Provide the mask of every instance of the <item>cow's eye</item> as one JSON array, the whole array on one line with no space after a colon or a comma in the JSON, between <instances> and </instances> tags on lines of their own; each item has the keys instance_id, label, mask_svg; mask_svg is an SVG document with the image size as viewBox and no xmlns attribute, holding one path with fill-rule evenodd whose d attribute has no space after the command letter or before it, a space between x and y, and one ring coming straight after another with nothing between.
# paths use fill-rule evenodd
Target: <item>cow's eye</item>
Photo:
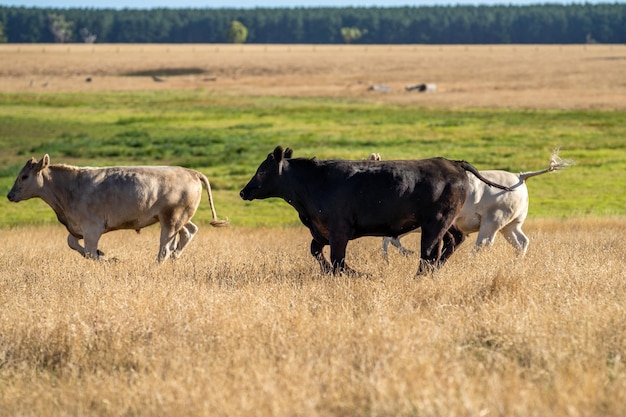
<instances>
[{"instance_id":1,"label":"cow's eye","mask_svg":"<svg viewBox=\"0 0 626 417\"><path fill-rule=\"evenodd\" d=\"M26 174L22 176L21 179L24 180L28 179L28 175Z\"/></svg>"}]
</instances>

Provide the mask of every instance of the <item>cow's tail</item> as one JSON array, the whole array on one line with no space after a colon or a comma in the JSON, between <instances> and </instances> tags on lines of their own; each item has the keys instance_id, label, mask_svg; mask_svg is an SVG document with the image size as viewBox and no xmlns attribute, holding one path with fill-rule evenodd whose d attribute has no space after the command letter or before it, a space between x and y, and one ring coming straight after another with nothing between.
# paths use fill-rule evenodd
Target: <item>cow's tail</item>
<instances>
[{"instance_id":1,"label":"cow's tail","mask_svg":"<svg viewBox=\"0 0 626 417\"><path fill-rule=\"evenodd\" d=\"M198 176L201 181L204 185L206 187L210 206L212 214L212 220L210 224L215 227L221 227L230 225L228 219L224 220L219 220L217 216L213 201L211 187L208 178L202 173L198 172Z\"/></svg>"},{"instance_id":2,"label":"cow's tail","mask_svg":"<svg viewBox=\"0 0 626 417\"><path fill-rule=\"evenodd\" d=\"M470 172L483 182L488 185L493 187L507 191L512 191L512 188L501 185L491 181L481 175L479 171L473 166L469 163L465 161L455 161L466 171Z\"/></svg>"},{"instance_id":3,"label":"cow's tail","mask_svg":"<svg viewBox=\"0 0 626 417\"><path fill-rule=\"evenodd\" d=\"M529 178L547 173L553 172L574 165L574 161L565 160L561 159L558 155L559 148L555 148L551 155L550 162L548 168L542 170L530 172L523 173L519 174L520 181L524 182Z\"/></svg>"}]
</instances>

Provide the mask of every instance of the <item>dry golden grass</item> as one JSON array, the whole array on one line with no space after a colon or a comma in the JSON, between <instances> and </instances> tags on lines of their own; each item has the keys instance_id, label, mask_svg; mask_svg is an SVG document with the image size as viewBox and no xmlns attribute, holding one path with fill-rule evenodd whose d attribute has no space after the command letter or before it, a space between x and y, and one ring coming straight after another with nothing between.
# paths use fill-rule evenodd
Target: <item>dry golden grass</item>
<instances>
[{"instance_id":1,"label":"dry golden grass","mask_svg":"<svg viewBox=\"0 0 626 417\"><path fill-rule=\"evenodd\" d=\"M626 45L481 45L459 46L393 45L182 45L76 44L66 45L0 44L0 91L8 92L23 91L124 91L204 88L224 94L307 96L327 96L392 103L452 107L513 107L517 108L626 109L626 83L623 76L626 53ZM166 69L201 70L201 74L164 77L166 82L154 82L150 76L123 76L127 72ZM437 84L439 90L434 94L407 93L403 90L405 85L428 82ZM383 83L394 89L390 94L367 92L367 86ZM91 76L92 82L84 81Z\"/></svg>"},{"instance_id":2,"label":"dry golden grass","mask_svg":"<svg viewBox=\"0 0 626 417\"><path fill-rule=\"evenodd\" d=\"M526 259L512 259L513 252L500 236L493 249L472 255L469 241L434 278L413 279L418 260L391 253L388 262L383 261L377 237L350 242L347 259L352 266L371 275L371 279L322 276L308 251L309 236L305 228L269 229L212 229L204 226L181 260L155 266L158 228L104 235L101 248L119 262L101 263L85 260L65 246L65 232L61 227L21 228L1 231L0 250L0 414L4 416L75 416L79 415L190 416L600 416L622 416L625 408L626 376L626 224L623 219L531 220L526 227L532 242ZM403 242L415 249L419 236L411 234Z\"/></svg>"}]
</instances>

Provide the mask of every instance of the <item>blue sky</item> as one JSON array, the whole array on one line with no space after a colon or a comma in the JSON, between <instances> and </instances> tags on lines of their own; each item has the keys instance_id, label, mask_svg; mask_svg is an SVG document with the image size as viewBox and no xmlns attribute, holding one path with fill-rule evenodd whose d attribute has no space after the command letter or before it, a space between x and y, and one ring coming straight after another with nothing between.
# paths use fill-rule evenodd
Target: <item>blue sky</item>
<instances>
[{"instance_id":1,"label":"blue sky","mask_svg":"<svg viewBox=\"0 0 626 417\"><path fill-rule=\"evenodd\" d=\"M549 3L553 4L610 3L626 3L626 0L446 0L442 1L430 0L311 0L307 1L297 0L168 0L10 0L4 1L0 0L0 6L16 6L54 8L113 8L118 9L129 8L138 9L161 8L223 8L286 7L338 7L361 6L365 7L376 6L385 7L402 6L445 5L468 5L483 4L487 5L502 4L520 5Z\"/></svg>"}]
</instances>

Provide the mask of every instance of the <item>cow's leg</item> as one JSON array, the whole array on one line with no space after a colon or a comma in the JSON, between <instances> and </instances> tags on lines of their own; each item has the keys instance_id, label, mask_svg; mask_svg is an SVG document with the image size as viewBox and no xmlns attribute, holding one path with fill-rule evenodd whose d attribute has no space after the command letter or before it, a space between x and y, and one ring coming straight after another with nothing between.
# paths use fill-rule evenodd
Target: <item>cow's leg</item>
<instances>
[{"instance_id":1,"label":"cow's leg","mask_svg":"<svg viewBox=\"0 0 626 417\"><path fill-rule=\"evenodd\" d=\"M345 257L347 244L349 240L346 234L341 234L337 236L331 236L330 241L330 256L334 274L344 273L351 274L357 273L345 263Z\"/></svg>"},{"instance_id":2,"label":"cow's leg","mask_svg":"<svg viewBox=\"0 0 626 417\"><path fill-rule=\"evenodd\" d=\"M330 264L326 259L323 253L323 249L325 244L319 242L313 239L310 246L310 251L312 255L318 262L320 266L322 274L326 274L332 272L332 268Z\"/></svg>"},{"instance_id":3,"label":"cow's leg","mask_svg":"<svg viewBox=\"0 0 626 417\"><path fill-rule=\"evenodd\" d=\"M178 234L178 242L176 248L172 254L173 259L177 259L181 254L184 249L190 242L198 231L198 227L193 223L189 221L181 228Z\"/></svg>"},{"instance_id":4,"label":"cow's leg","mask_svg":"<svg viewBox=\"0 0 626 417\"><path fill-rule=\"evenodd\" d=\"M484 246L489 246L493 245L496 235L500 227L496 221L485 216L482 220L479 231L476 243L475 244L475 250L477 250Z\"/></svg>"},{"instance_id":5,"label":"cow's leg","mask_svg":"<svg viewBox=\"0 0 626 417\"><path fill-rule=\"evenodd\" d=\"M446 230L442 231L433 226L424 227L423 225L422 230L420 256L420 262L418 272L419 275L426 273L431 272L438 267L437 263L441 255L441 242Z\"/></svg>"},{"instance_id":6,"label":"cow's leg","mask_svg":"<svg viewBox=\"0 0 626 417\"><path fill-rule=\"evenodd\" d=\"M80 245L79 239L70 234L69 233L67 241L70 248L77 251L84 257L85 257L85 250L81 244ZM105 253L98 249L97 253L99 257L103 257Z\"/></svg>"},{"instance_id":7,"label":"cow's leg","mask_svg":"<svg viewBox=\"0 0 626 417\"><path fill-rule=\"evenodd\" d=\"M159 252L157 258L157 262L161 263L168 259L175 248L177 236L178 236L178 230L171 225L169 221L161 221L160 245Z\"/></svg>"},{"instance_id":8,"label":"cow's leg","mask_svg":"<svg viewBox=\"0 0 626 417\"><path fill-rule=\"evenodd\" d=\"M443 216L439 219L435 219L425 220L422 226L420 262L417 275L422 275L430 273L439 268L449 256L442 259L442 241L452 224L453 216Z\"/></svg>"},{"instance_id":9,"label":"cow's leg","mask_svg":"<svg viewBox=\"0 0 626 417\"><path fill-rule=\"evenodd\" d=\"M524 257L528 247L529 243L529 239L523 232L521 228L522 224L520 223L511 223L501 230L501 232L505 237L510 244L516 249L518 256Z\"/></svg>"},{"instance_id":10,"label":"cow's leg","mask_svg":"<svg viewBox=\"0 0 626 417\"><path fill-rule=\"evenodd\" d=\"M399 237L384 237L382 246L384 254L387 255L389 242L390 243L395 247L397 248L400 254L406 256L414 253L414 251L408 249L403 246L400 241Z\"/></svg>"},{"instance_id":11,"label":"cow's leg","mask_svg":"<svg viewBox=\"0 0 626 417\"><path fill-rule=\"evenodd\" d=\"M89 230L85 230L83 234L84 245L84 256L89 259L93 259L98 260L102 259L103 253L98 250L98 243L100 238L102 234L102 229L94 227Z\"/></svg>"},{"instance_id":12,"label":"cow's leg","mask_svg":"<svg viewBox=\"0 0 626 417\"><path fill-rule=\"evenodd\" d=\"M389 243L392 243L393 245L393 238L391 237L383 237L382 244L382 249L384 254L387 256Z\"/></svg>"},{"instance_id":13,"label":"cow's leg","mask_svg":"<svg viewBox=\"0 0 626 417\"><path fill-rule=\"evenodd\" d=\"M78 252L83 256L85 256L85 251L82 245L80 245L79 239L72 235L72 234L68 234L67 242L70 248Z\"/></svg>"},{"instance_id":14,"label":"cow's leg","mask_svg":"<svg viewBox=\"0 0 626 417\"><path fill-rule=\"evenodd\" d=\"M171 253L177 237L177 232L173 232L169 227L163 227L162 225L160 236L160 245L159 252L157 258L157 262L161 263L168 259Z\"/></svg>"},{"instance_id":15,"label":"cow's leg","mask_svg":"<svg viewBox=\"0 0 626 417\"><path fill-rule=\"evenodd\" d=\"M185 227L193 214L187 207L175 209L169 212L164 212L160 214L159 219L161 227L160 244L159 252L157 258L158 263L162 263L171 256L175 257L174 253L180 248L181 250L188 242L192 238L185 234L193 231L194 235L198 228L194 225L185 231L181 232ZM181 243L178 238L187 240Z\"/></svg>"},{"instance_id":16,"label":"cow's leg","mask_svg":"<svg viewBox=\"0 0 626 417\"><path fill-rule=\"evenodd\" d=\"M391 243L397 248L398 248L400 254L404 256L410 255L414 253L415 252L404 247L401 243L399 238L392 238Z\"/></svg>"},{"instance_id":17,"label":"cow's leg","mask_svg":"<svg viewBox=\"0 0 626 417\"><path fill-rule=\"evenodd\" d=\"M466 236L461 230L454 225L453 224L443 237L443 246L440 258L440 263L443 264L456 250L463 242L465 240Z\"/></svg>"}]
</instances>

